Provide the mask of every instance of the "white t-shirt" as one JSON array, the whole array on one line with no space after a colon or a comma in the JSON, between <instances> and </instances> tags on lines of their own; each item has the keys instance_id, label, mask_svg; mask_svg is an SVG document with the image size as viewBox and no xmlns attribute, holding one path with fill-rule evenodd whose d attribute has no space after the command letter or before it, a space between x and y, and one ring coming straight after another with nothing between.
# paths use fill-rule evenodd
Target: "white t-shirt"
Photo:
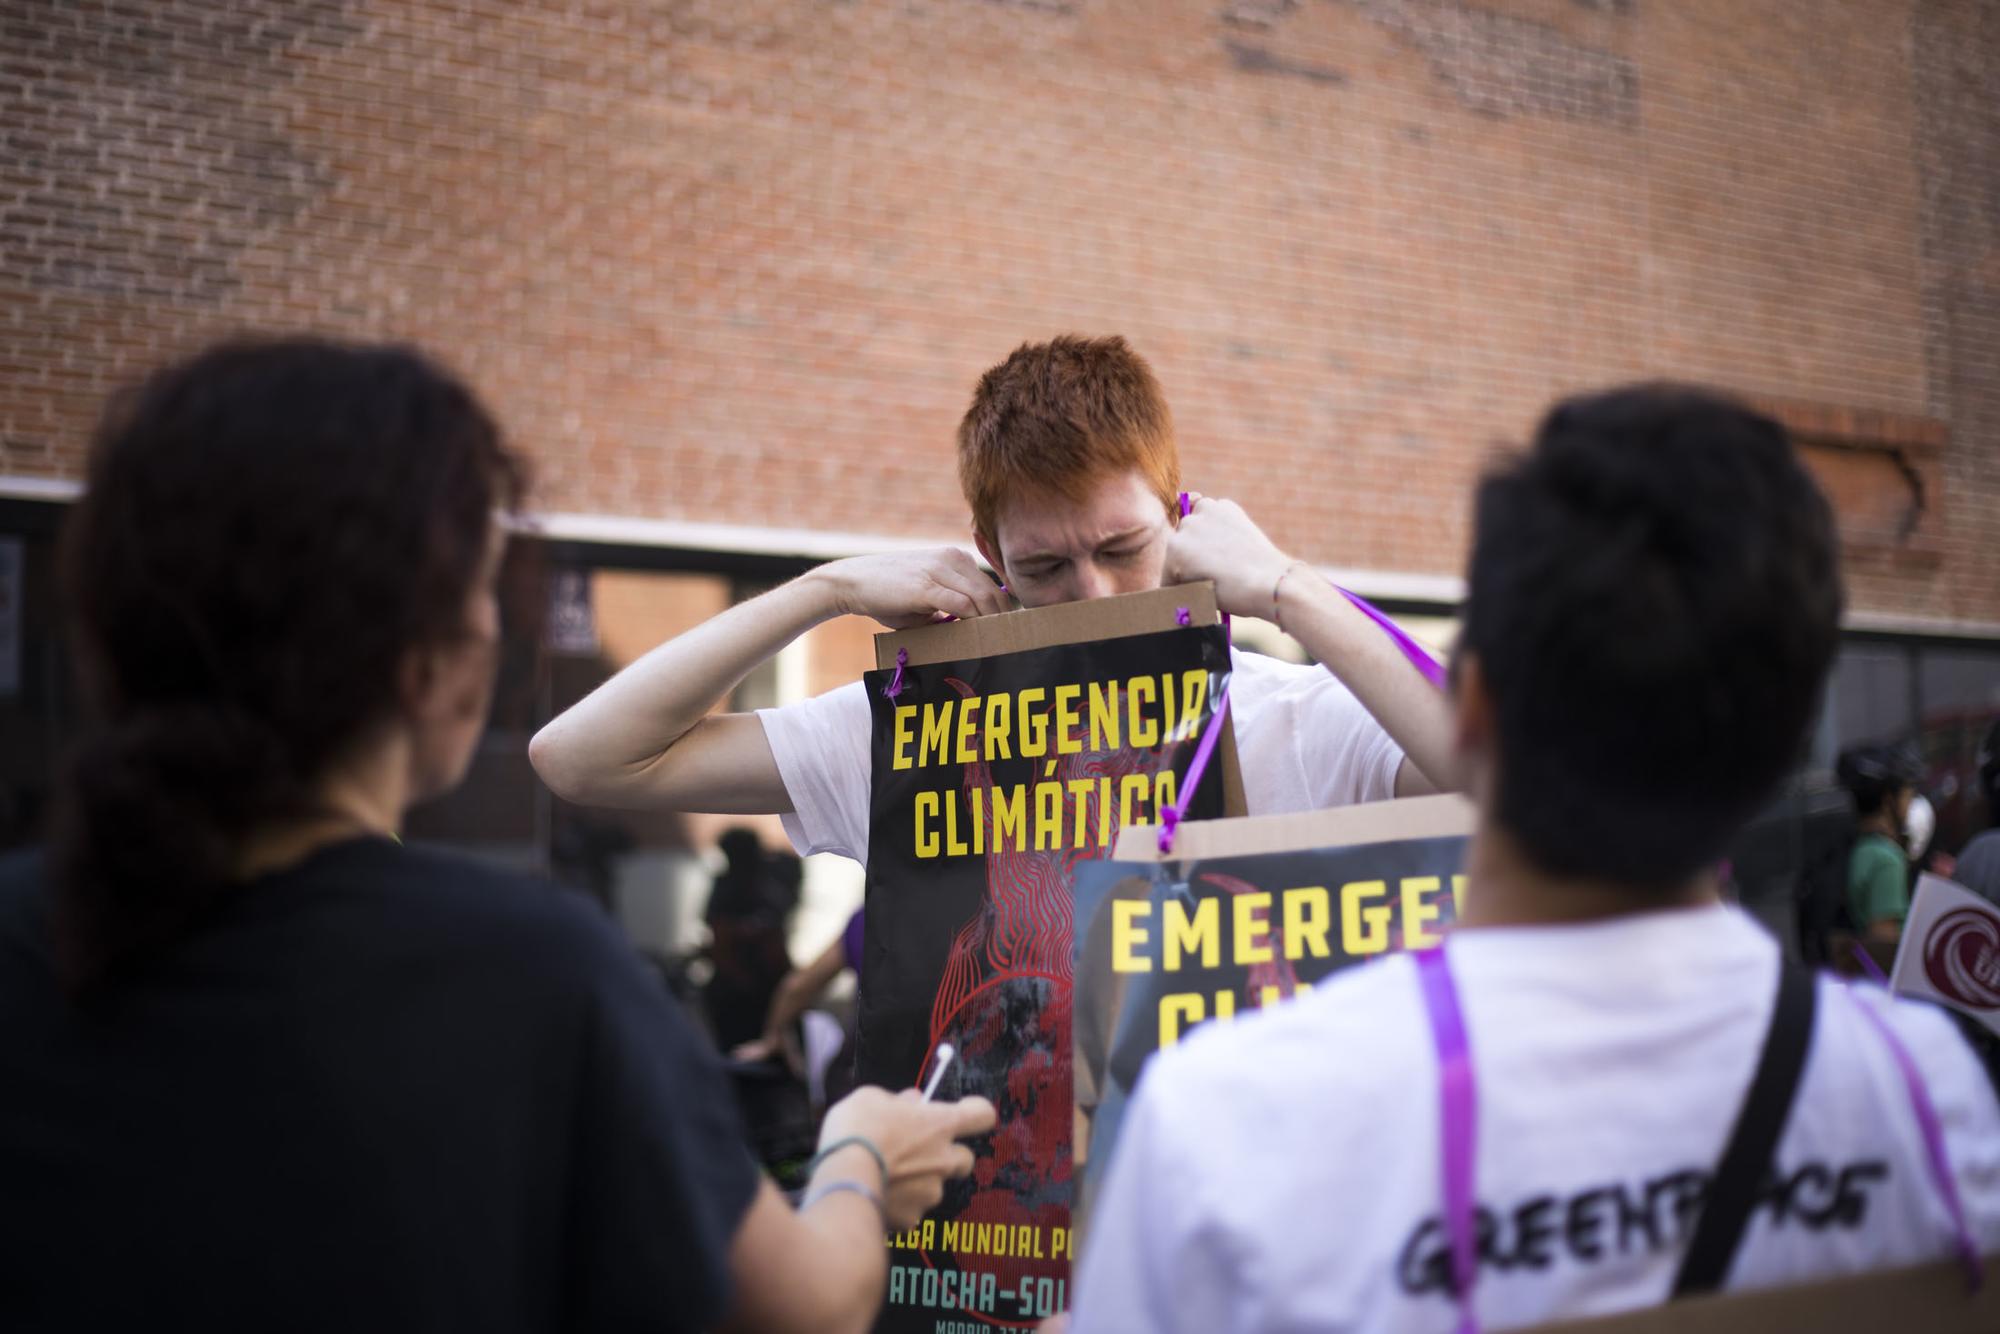
<instances>
[{"instance_id":1,"label":"white t-shirt","mask_svg":"<svg viewBox=\"0 0 2000 1334\"><path fill-rule=\"evenodd\" d=\"M1390 799L1404 753L1345 686L1322 666L1292 664L1261 654L1232 650L1230 704L1249 814L1274 814ZM870 706L860 681L806 701L758 713L794 809L782 818L785 830L801 856L833 851L866 863L871 789Z\"/></svg>"},{"instance_id":2,"label":"white t-shirt","mask_svg":"<svg viewBox=\"0 0 2000 1334\"><path fill-rule=\"evenodd\" d=\"M1236 1334L1252 1331L1449 1331L1457 1327L1442 1226L1438 1069L1414 963L1402 955L1349 970L1296 1001L1226 1025L1208 1025L1148 1064L1084 1245L1072 1334L1133 1330ZM1776 990L1777 944L1739 911L1715 905L1566 927L1463 930L1450 936L1448 954L1464 1011L1477 1089L1476 1200L1497 1223L1474 1289L1477 1313L1488 1329L1650 1306L1667 1298L1686 1243L1674 1209L1718 1163L1763 1042ZM1892 1051L1855 1007L1871 1005L1886 1016L1920 1068L1941 1120L1970 1228L1984 1251L2000 1245L2000 1108L1984 1072L1942 1012L1821 977L1813 1042L1776 1160L1782 1189L1754 1211L1728 1286L1769 1286L1950 1256L1955 1233L1926 1166L1926 1148Z\"/></svg>"}]
</instances>

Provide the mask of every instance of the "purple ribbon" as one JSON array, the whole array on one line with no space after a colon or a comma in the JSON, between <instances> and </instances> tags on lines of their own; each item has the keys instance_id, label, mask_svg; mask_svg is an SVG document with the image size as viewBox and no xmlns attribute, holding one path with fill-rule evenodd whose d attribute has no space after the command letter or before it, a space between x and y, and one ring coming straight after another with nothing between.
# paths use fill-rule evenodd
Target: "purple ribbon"
<instances>
[{"instance_id":1,"label":"purple ribbon","mask_svg":"<svg viewBox=\"0 0 2000 1334\"><path fill-rule=\"evenodd\" d=\"M892 700L898 697L905 687L905 671L910 657L906 648L899 648L897 652L895 672L883 692L885 698Z\"/></svg>"},{"instance_id":2,"label":"purple ribbon","mask_svg":"<svg viewBox=\"0 0 2000 1334\"><path fill-rule=\"evenodd\" d=\"M1178 607L1176 611L1176 624L1184 628L1191 625L1191 613L1189 607Z\"/></svg>"},{"instance_id":3,"label":"purple ribbon","mask_svg":"<svg viewBox=\"0 0 2000 1334\"><path fill-rule=\"evenodd\" d=\"M1427 650L1367 600L1341 587L1340 592L1360 611L1379 626L1399 648L1409 662L1436 688L1445 689L1447 682L1447 672ZM1183 491L1178 496L1179 516L1185 519L1191 511L1190 493ZM1222 620L1228 624L1226 612Z\"/></svg>"},{"instance_id":4,"label":"purple ribbon","mask_svg":"<svg viewBox=\"0 0 2000 1334\"><path fill-rule=\"evenodd\" d=\"M1472 1301L1477 1276L1474 1219L1477 1105L1476 1084L1463 1017L1443 943L1414 955L1436 1053L1440 1077L1440 1119L1444 1220L1449 1240L1453 1285L1460 1311L1459 1334L1478 1334L1479 1326Z\"/></svg>"},{"instance_id":5,"label":"purple ribbon","mask_svg":"<svg viewBox=\"0 0 2000 1334\"><path fill-rule=\"evenodd\" d=\"M1863 972L1867 974L1871 980L1887 989L1889 985L1888 980L1863 944L1857 940L1854 944L1852 951L1853 956Z\"/></svg>"},{"instance_id":6,"label":"purple ribbon","mask_svg":"<svg viewBox=\"0 0 2000 1334\"><path fill-rule=\"evenodd\" d=\"M1902 1075L1915 1117L1924 1140L1930 1173L1952 1221L1956 1253L1966 1271L1969 1291L1978 1291L1983 1283L1983 1269L1976 1244L1969 1230L1949 1162L1942 1126L1919 1069L1899 1036L1871 1005L1850 994L1849 999L1860 1010L1891 1052Z\"/></svg>"},{"instance_id":7,"label":"purple ribbon","mask_svg":"<svg viewBox=\"0 0 2000 1334\"><path fill-rule=\"evenodd\" d=\"M1217 707L1205 729L1173 805L1162 812L1158 848L1163 855L1171 852L1176 830L1215 750L1227 716L1228 706L1228 687L1226 682L1218 695Z\"/></svg>"},{"instance_id":8,"label":"purple ribbon","mask_svg":"<svg viewBox=\"0 0 2000 1334\"><path fill-rule=\"evenodd\" d=\"M1422 645L1418 643L1383 613L1362 597L1341 587L1340 592L1360 611L1384 630L1405 656L1434 687L1444 689L1447 683L1446 671Z\"/></svg>"}]
</instances>

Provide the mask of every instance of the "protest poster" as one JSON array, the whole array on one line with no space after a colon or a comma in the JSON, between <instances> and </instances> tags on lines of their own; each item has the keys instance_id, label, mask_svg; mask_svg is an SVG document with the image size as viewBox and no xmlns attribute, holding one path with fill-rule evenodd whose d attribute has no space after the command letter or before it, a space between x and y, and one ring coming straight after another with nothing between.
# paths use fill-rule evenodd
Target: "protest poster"
<instances>
[{"instance_id":1,"label":"protest poster","mask_svg":"<svg viewBox=\"0 0 2000 1334\"><path fill-rule=\"evenodd\" d=\"M1077 868L1105 855L1121 829L1152 825L1175 800L1230 674L1229 645L1208 584L942 624L877 638L878 669L865 678L873 716L870 838L858 1023L857 1076L894 1089L926 1081L939 1042L956 1048L938 1093L991 1098L1000 1118L971 1179L949 1185L944 1202L914 1229L893 1238L888 1291L879 1331L1023 1329L1066 1307L1071 1251L1071 879ZM1240 779L1225 719L1215 758L1187 800L1190 819L1241 810Z\"/></svg>"},{"instance_id":2,"label":"protest poster","mask_svg":"<svg viewBox=\"0 0 2000 1334\"><path fill-rule=\"evenodd\" d=\"M1960 885L1933 874L1921 875L1905 922L1889 980L1892 992L1942 1003L1964 1013L1995 1033L2000 1033L2000 911L1994 904Z\"/></svg>"},{"instance_id":3,"label":"protest poster","mask_svg":"<svg viewBox=\"0 0 2000 1334\"><path fill-rule=\"evenodd\" d=\"M1284 1001L1339 969L1394 950L1431 945L1456 914L1473 809L1459 796L1435 796L1292 814L1183 824L1168 855L1152 839L1125 834L1109 859L1081 868L1075 878L1075 1087L1082 1214L1110 1159L1121 1117L1151 1055L1201 1023Z\"/></svg>"}]
</instances>

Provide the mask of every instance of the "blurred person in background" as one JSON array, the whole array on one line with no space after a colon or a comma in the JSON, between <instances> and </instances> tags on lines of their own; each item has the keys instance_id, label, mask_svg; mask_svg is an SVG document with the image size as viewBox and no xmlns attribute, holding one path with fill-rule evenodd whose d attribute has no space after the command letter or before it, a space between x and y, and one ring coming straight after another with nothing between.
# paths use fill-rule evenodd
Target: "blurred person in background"
<instances>
[{"instance_id":1,"label":"blurred person in background","mask_svg":"<svg viewBox=\"0 0 2000 1334\"><path fill-rule=\"evenodd\" d=\"M607 919L573 894L397 840L406 809L459 783L485 722L498 644L501 514L522 500L522 469L473 395L409 350L296 340L225 345L158 374L107 411L65 539L62 586L92 721L62 776L50 846L0 863L0 1327L7 1330L866 1329L884 1291L884 1228L913 1221L973 1159L955 1140L991 1124L991 1108L862 1091L830 1113L819 1171L796 1213L754 1166L715 1057Z\"/></svg>"},{"instance_id":2,"label":"blurred person in background","mask_svg":"<svg viewBox=\"0 0 2000 1334\"><path fill-rule=\"evenodd\" d=\"M1871 745L1845 751L1836 762L1836 778L1850 795L1856 819L1854 842L1848 857L1847 906L1860 945L1881 963L1892 959L1910 906L1910 855L1904 834L1920 771L1912 758L1892 748Z\"/></svg>"},{"instance_id":3,"label":"blurred person in background","mask_svg":"<svg viewBox=\"0 0 2000 1334\"><path fill-rule=\"evenodd\" d=\"M847 920L840 935L807 964L788 972L773 993L760 1036L731 1050L732 1058L743 1061L781 1061L801 1077L809 1073L798 1024L809 1010L819 1002L843 972L852 972L858 981L862 966L865 912L857 909ZM844 1024L841 1045L833 1055L824 1074L827 1097L834 1098L853 1082L854 1031L852 1023Z\"/></svg>"},{"instance_id":4,"label":"blurred person in background","mask_svg":"<svg viewBox=\"0 0 2000 1334\"><path fill-rule=\"evenodd\" d=\"M1766 1287L1986 1250L2000 1242L2000 1109L1982 1071L1941 1011L1806 972L1753 920L1720 902L1713 869L1798 757L1836 646L1840 600L1832 514L1775 422L1698 391L1646 386L1558 404L1525 455L1491 473L1478 489L1464 626L1454 664L1455 745L1479 813L1460 918L1440 948L1383 959L1339 974L1287 1004L1199 1030L1150 1061L1082 1248L1074 1332L1376 1331L1515 1326L1634 1308L1718 1288Z\"/></svg>"},{"instance_id":5,"label":"blurred person in background","mask_svg":"<svg viewBox=\"0 0 2000 1334\"><path fill-rule=\"evenodd\" d=\"M1988 729L1979 748L1975 779L1987 809L1987 828L1968 842L1957 857L1953 878L2000 906L2000 720L1996 720Z\"/></svg>"},{"instance_id":6,"label":"blurred person in background","mask_svg":"<svg viewBox=\"0 0 2000 1334\"><path fill-rule=\"evenodd\" d=\"M726 864L713 881L703 916L711 934L707 951L713 970L703 990L704 1008L717 1045L725 1051L760 1036L772 998L791 966L787 948L788 927L799 898L798 860L788 857L790 874L781 874L777 858L766 852L754 829L739 827L726 830L717 841Z\"/></svg>"}]
</instances>

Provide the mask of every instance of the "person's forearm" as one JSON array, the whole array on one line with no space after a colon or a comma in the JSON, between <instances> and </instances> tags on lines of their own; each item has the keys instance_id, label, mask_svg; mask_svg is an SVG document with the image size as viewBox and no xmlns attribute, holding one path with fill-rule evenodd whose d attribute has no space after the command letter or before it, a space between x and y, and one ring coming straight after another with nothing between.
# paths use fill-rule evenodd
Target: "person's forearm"
<instances>
[{"instance_id":1,"label":"person's forearm","mask_svg":"<svg viewBox=\"0 0 2000 1334\"><path fill-rule=\"evenodd\" d=\"M561 797L584 804L615 804L621 789L642 782L644 775L750 672L806 632L839 612L831 587L814 571L739 605L651 650L541 729L531 742L530 753L536 771Z\"/></svg>"},{"instance_id":2,"label":"person's forearm","mask_svg":"<svg viewBox=\"0 0 2000 1334\"><path fill-rule=\"evenodd\" d=\"M1403 750L1415 768L1441 792L1459 789L1452 759L1451 714L1447 698L1422 675L1380 627L1353 605L1341 591L1302 561L1289 569L1278 584L1275 610L1284 629L1341 680Z\"/></svg>"},{"instance_id":3,"label":"person's forearm","mask_svg":"<svg viewBox=\"0 0 2000 1334\"><path fill-rule=\"evenodd\" d=\"M808 1209L794 1211L766 1178L730 1249L734 1292L730 1314L720 1328L730 1334L865 1334L878 1311L883 1294L887 1260L880 1210L866 1198L844 1190L816 1200ZM825 1170L815 1176L816 1184L832 1178ZM867 1180L857 1172L848 1179Z\"/></svg>"},{"instance_id":4,"label":"person's forearm","mask_svg":"<svg viewBox=\"0 0 2000 1334\"><path fill-rule=\"evenodd\" d=\"M870 1328L880 1308L887 1276L887 1248L883 1242L881 1217L875 1206L861 1197L846 1191L819 1198L799 1216L815 1238L807 1250L818 1255L822 1267L816 1280L821 1301L813 1303L815 1310L824 1313L823 1321L810 1324L810 1329L862 1333Z\"/></svg>"},{"instance_id":5,"label":"person's forearm","mask_svg":"<svg viewBox=\"0 0 2000 1334\"><path fill-rule=\"evenodd\" d=\"M766 1041L779 1042L845 966L843 942L837 939L810 963L787 973L774 991L763 1032Z\"/></svg>"}]
</instances>

